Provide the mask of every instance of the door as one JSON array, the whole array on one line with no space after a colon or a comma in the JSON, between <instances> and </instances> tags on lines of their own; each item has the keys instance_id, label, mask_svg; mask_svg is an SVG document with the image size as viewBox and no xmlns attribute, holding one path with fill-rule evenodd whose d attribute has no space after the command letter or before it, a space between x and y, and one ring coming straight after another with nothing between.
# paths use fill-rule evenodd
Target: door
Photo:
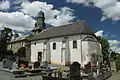
<instances>
[{"instance_id":1,"label":"door","mask_svg":"<svg viewBox=\"0 0 120 80\"><path fill-rule=\"evenodd\" d=\"M38 62L42 62L42 52L38 52Z\"/></svg>"}]
</instances>

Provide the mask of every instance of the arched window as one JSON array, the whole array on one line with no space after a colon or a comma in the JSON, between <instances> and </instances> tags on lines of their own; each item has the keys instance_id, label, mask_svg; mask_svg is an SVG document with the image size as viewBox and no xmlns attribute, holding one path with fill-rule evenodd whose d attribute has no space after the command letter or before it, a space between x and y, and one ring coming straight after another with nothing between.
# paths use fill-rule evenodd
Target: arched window
<instances>
[{"instance_id":1,"label":"arched window","mask_svg":"<svg viewBox=\"0 0 120 80\"><path fill-rule=\"evenodd\" d=\"M83 41L96 41L93 37L89 36L88 36L84 38Z\"/></svg>"},{"instance_id":2,"label":"arched window","mask_svg":"<svg viewBox=\"0 0 120 80\"><path fill-rule=\"evenodd\" d=\"M73 42L73 48L77 48L77 41L75 39Z\"/></svg>"},{"instance_id":3,"label":"arched window","mask_svg":"<svg viewBox=\"0 0 120 80\"><path fill-rule=\"evenodd\" d=\"M53 48L55 51L56 47L56 43L53 43Z\"/></svg>"},{"instance_id":4,"label":"arched window","mask_svg":"<svg viewBox=\"0 0 120 80\"><path fill-rule=\"evenodd\" d=\"M36 45L36 42L34 42L34 45Z\"/></svg>"}]
</instances>

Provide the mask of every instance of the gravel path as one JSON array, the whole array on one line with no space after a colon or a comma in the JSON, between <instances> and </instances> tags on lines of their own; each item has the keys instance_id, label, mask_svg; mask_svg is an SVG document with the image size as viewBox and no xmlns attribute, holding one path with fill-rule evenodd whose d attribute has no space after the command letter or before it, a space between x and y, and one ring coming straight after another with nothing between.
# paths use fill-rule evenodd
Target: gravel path
<instances>
[{"instance_id":1,"label":"gravel path","mask_svg":"<svg viewBox=\"0 0 120 80\"><path fill-rule=\"evenodd\" d=\"M112 76L108 79L106 80L120 80L120 71L116 72L113 72L112 75L114 76Z\"/></svg>"}]
</instances>

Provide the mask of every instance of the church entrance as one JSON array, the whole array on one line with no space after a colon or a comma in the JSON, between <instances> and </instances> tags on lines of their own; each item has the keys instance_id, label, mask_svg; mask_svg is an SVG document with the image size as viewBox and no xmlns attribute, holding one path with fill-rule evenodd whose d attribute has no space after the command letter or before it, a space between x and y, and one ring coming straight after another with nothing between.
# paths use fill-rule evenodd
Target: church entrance
<instances>
[{"instance_id":1,"label":"church entrance","mask_svg":"<svg viewBox=\"0 0 120 80\"><path fill-rule=\"evenodd\" d=\"M38 62L42 62L42 52L38 52Z\"/></svg>"}]
</instances>

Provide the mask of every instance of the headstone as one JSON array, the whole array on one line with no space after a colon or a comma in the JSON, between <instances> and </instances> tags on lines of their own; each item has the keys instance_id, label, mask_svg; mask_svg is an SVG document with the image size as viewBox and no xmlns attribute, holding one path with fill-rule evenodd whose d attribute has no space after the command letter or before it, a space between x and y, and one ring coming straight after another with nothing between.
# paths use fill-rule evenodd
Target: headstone
<instances>
[{"instance_id":1,"label":"headstone","mask_svg":"<svg viewBox=\"0 0 120 80\"><path fill-rule=\"evenodd\" d=\"M45 61L41 64L41 68L45 69L48 68L48 63L49 62Z\"/></svg>"},{"instance_id":2,"label":"headstone","mask_svg":"<svg viewBox=\"0 0 120 80\"><path fill-rule=\"evenodd\" d=\"M73 62L70 66L70 79L78 80L82 80L80 78L80 64L77 62Z\"/></svg>"},{"instance_id":3,"label":"headstone","mask_svg":"<svg viewBox=\"0 0 120 80\"><path fill-rule=\"evenodd\" d=\"M97 75L100 75L100 62L97 62Z\"/></svg>"},{"instance_id":4,"label":"headstone","mask_svg":"<svg viewBox=\"0 0 120 80\"><path fill-rule=\"evenodd\" d=\"M34 69L34 64L33 63L29 63L28 66L29 69Z\"/></svg>"},{"instance_id":5,"label":"headstone","mask_svg":"<svg viewBox=\"0 0 120 80\"><path fill-rule=\"evenodd\" d=\"M34 68L39 68L40 67L40 63L39 62L35 62L34 64Z\"/></svg>"},{"instance_id":6,"label":"headstone","mask_svg":"<svg viewBox=\"0 0 120 80\"><path fill-rule=\"evenodd\" d=\"M0 62L0 68L3 68L3 64L4 63Z\"/></svg>"},{"instance_id":7,"label":"headstone","mask_svg":"<svg viewBox=\"0 0 120 80\"><path fill-rule=\"evenodd\" d=\"M3 68L13 69L12 68L12 66L13 62L6 58L4 59L3 59L2 63L3 61Z\"/></svg>"},{"instance_id":8,"label":"headstone","mask_svg":"<svg viewBox=\"0 0 120 80\"><path fill-rule=\"evenodd\" d=\"M14 70L18 68L18 64L14 63L13 62L12 69Z\"/></svg>"},{"instance_id":9,"label":"headstone","mask_svg":"<svg viewBox=\"0 0 120 80\"><path fill-rule=\"evenodd\" d=\"M116 72L117 71L116 67L116 63L114 62L110 62L111 70Z\"/></svg>"},{"instance_id":10,"label":"headstone","mask_svg":"<svg viewBox=\"0 0 120 80\"><path fill-rule=\"evenodd\" d=\"M3 68L7 68L7 63L6 65L7 59L6 58L2 60L3 66Z\"/></svg>"}]
</instances>

